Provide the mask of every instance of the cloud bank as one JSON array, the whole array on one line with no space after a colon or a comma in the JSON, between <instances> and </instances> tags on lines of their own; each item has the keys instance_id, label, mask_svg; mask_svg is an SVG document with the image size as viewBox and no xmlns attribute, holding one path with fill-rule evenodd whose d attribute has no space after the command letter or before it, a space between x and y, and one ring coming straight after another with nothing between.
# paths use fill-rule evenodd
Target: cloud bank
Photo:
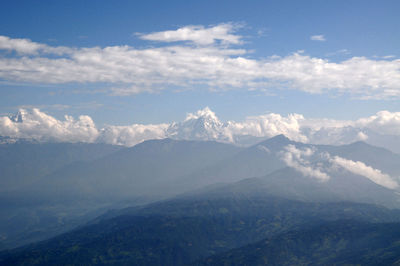
<instances>
[{"instance_id":1,"label":"cloud bank","mask_svg":"<svg viewBox=\"0 0 400 266\"><path fill-rule=\"evenodd\" d=\"M108 125L102 128L97 127L91 117L83 115L75 119L67 114L63 120L59 120L35 108L31 109L22 109L15 116L0 116L0 136L15 138L26 138L41 141L79 142L98 142L128 146L132 146L145 140L152 139L169 138L196 140L212 140L239 144L238 139L243 136L262 138L269 138L279 134L283 134L295 141L318 144L345 144L360 140L369 142L376 135L386 139L391 136L400 138L400 112L381 111L374 115L356 120L350 121L323 119L309 119L299 114L291 114L284 116L274 113L248 117L243 121L221 121L213 111L207 107L194 113L189 113L184 121L179 122L156 124L135 124L123 126ZM390 142L391 147L395 146L395 142Z\"/></svg>"},{"instance_id":2,"label":"cloud bank","mask_svg":"<svg viewBox=\"0 0 400 266\"><path fill-rule=\"evenodd\" d=\"M64 121L60 121L53 117L42 112L38 109L33 109L29 112L23 109L14 117L5 117L7 116L0 117L0 136L4 136L14 138L20 138L33 139L39 141L77 142L93 142L99 137L99 131L96 127L92 119L88 116L82 115L76 120L72 117L66 115Z\"/></svg>"},{"instance_id":3,"label":"cloud bank","mask_svg":"<svg viewBox=\"0 0 400 266\"><path fill-rule=\"evenodd\" d=\"M100 133L97 139L98 142L106 143L116 145L133 146L146 140L153 139L160 139L168 137L167 130L169 126L168 124L146 125L136 124L128 126L107 126L99 131Z\"/></svg>"},{"instance_id":4,"label":"cloud bank","mask_svg":"<svg viewBox=\"0 0 400 266\"><path fill-rule=\"evenodd\" d=\"M244 38L238 34L240 26L230 23L225 23L207 27L202 25L181 27L177 29L138 35L141 40L164 44L158 47L137 48L127 45L79 48L75 47L51 46L26 39L16 39L0 35L0 79L13 82L18 81L44 84L81 83L103 83L110 84L108 90L109 94L120 96L178 88L194 89L206 87L215 90L241 89L264 90L272 91L285 89L298 90L309 93L325 93L335 95L345 94L364 99L397 99L400 95L400 60L392 58L371 59L364 57L353 57L340 62L332 62L327 59L315 57L300 53L295 53L284 56L272 55L268 58L251 58L251 51L243 48ZM317 35L313 39L324 40L323 36Z\"/></svg>"}]
</instances>

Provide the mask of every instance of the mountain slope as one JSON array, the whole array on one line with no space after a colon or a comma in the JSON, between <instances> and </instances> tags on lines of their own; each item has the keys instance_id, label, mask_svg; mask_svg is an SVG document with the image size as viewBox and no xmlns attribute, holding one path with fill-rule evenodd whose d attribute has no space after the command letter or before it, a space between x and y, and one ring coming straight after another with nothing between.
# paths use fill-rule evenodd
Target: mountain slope
<instances>
[{"instance_id":1,"label":"mountain slope","mask_svg":"<svg viewBox=\"0 0 400 266\"><path fill-rule=\"evenodd\" d=\"M99 219L84 227L43 242L11 251L3 252L0 256L0 262L4 265L55 265L78 264L91 265L95 264L158 265L186 265L198 259L222 252L286 232L326 221L332 221L345 218L378 222L391 222L400 221L400 212L370 205L346 203L325 204L307 203L268 197L248 197L223 195L212 199L205 196L188 197L156 203L140 209L132 210L125 210L125 213L114 217Z\"/></svg>"},{"instance_id":2,"label":"mountain slope","mask_svg":"<svg viewBox=\"0 0 400 266\"><path fill-rule=\"evenodd\" d=\"M216 183L233 182L246 178L265 175L286 166L277 153L285 146L294 143L284 136L282 134L275 137L250 147L242 149L240 152L219 162L185 176L181 177L175 181L181 188L182 191L189 190ZM168 184L161 184L165 187L168 187Z\"/></svg>"},{"instance_id":3,"label":"mountain slope","mask_svg":"<svg viewBox=\"0 0 400 266\"><path fill-rule=\"evenodd\" d=\"M400 196L396 190L392 190L381 186L364 177L353 174L345 170L339 169L330 173L330 181L322 182L314 178L305 176L293 169L286 167L263 177L249 178L230 184L222 184L216 187L210 186L208 188L200 189L201 193L206 193L210 196L220 194L231 194L247 196L265 196L263 195L275 196L284 198L309 202L340 202L344 201L373 204L381 205L391 208L400 208Z\"/></svg>"},{"instance_id":4,"label":"mountain slope","mask_svg":"<svg viewBox=\"0 0 400 266\"><path fill-rule=\"evenodd\" d=\"M357 173L344 170L342 166L333 165L333 160L337 157L353 164L363 164L364 168L371 172L389 175L396 182L400 182L400 156L382 148L377 148L362 142L358 142L348 145L336 146L305 144L292 141L282 135L277 136L245 149L231 157L186 176L176 179L174 187L180 186L182 191L196 188L217 183L224 183L234 182L251 177L259 177L268 175L286 168L291 163L292 168L299 163L311 173L310 169L320 169L327 172L331 172L336 177L334 180L341 178L344 182L347 175L352 177L347 180L349 186ZM300 173L292 171L281 175L302 177ZM295 162L287 162L286 156L290 156ZM297 158L298 154L305 154L304 158ZM166 187L170 184L161 183L162 186ZM279 177L274 179L279 183Z\"/></svg>"},{"instance_id":5,"label":"mountain slope","mask_svg":"<svg viewBox=\"0 0 400 266\"><path fill-rule=\"evenodd\" d=\"M42 195L48 194L47 197L53 197L55 192L59 198L90 199L109 201L122 200L131 197L136 197L142 195L148 196L163 197L167 196L169 192L159 188L158 183L170 182L175 178L190 173L231 156L241 150L237 146L213 142L187 141L179 141L168 139L156 140L146 141L131 148L126 148L110 155L91 162L73 165L52 173L41 180L36 186L38 191L42 191Z\"/></svg>"},{"instance_id":6,"label":"mountain slope","mask_svg":"<svg viewBox=\"0 0 400 266\"><path fill-rule=\"evenodd\" d=\"M186 141L178 141L167 139L144 142L131 148L119 148L113 152L104 154L98 147L104 146L114 148L114 146L95 144L41 144L13 145L12 147L23 147L27 152L16 152L22 149L14 149L14 154L22 156L21 161L31 166L29 173L30 183L19 188L11 189L1 195L0 208L0 249L12 247L47 238L66 231L95 217L109 208L120 208L129 205L136 205L166 197L178 190L166 191L163 187L157 188L158 182L167 182L172 178L189 173L236 153L241 149L231 145L212 142ZM70 162L68 158L86 160ZM3 158L6 164L12 159ZM50 174L43 176L42 172L46 173L51 170ZM86 148L81 152L80 147ZM12 146L7 144L1 147ZM63 161L65 164L56 164ZM32 157L32 163L28 163ZM35 152L30 151L28 147Z\"/></svg>"},{"instance_id":7,"label":"mountain slope","mask_svg":"<svg viewBox=\"0 0 400 266\"><path fill-rule=\"evenodd\" d=\"M8 191L22 187L32 183L41 177L51 173L57 169L72 163L77 162L84 161L88 162L110 154L119 150L121 147L112 145L102 144L72 143L33 143L20 141L15 143L0 145L0 167L1 171L0 186L0 191Z\"/></svg>"},{"instance_id":8,"label":"mountain slope","mask_svg":"<svg viewBox=\"0 0 400 266\"><path fill-rule=\"evenodd\" d=\"M260 197L271 196L307 202L316 202L321 203L347 201L376 204L399 209L399 197L396 190L386 188L361 175L339 166L333 167L332 162L320 154L329 153L331 159L337 156L350 160L364 162L369 166L376 168L374 173L388 173L394 178L400 167L398 155L360 142L342 146L331 146L304 144L291 141L282 135L280 135L248 148L240 148L230 145L213 142L179 141L169 139L148 141L131 148L125 148L89 162L76 162L62 167L44 177L38 182L19 191L11 202L3 193L1 213L4 220L0 222L1 238L14 246L29 240L36 240L61 232L71 224L76 225L109 208L120 208L129 205L137 205L185 192L189 194L205 193L212 198L214 194L239 195L246 197ZM288 168L284 156L290 151L289 146L296 152L314 154L299 161L307 167L325 170L330 179L323 182L311 176L307 176L292 167ZM25 203L22 209L17 209L15 204ZM241 181L230 185L220 184ZM206 185L212 185L204 189L200 188ZM195 193L191 189L201 189ZM42 233L52 231L50 235ZM252 175L259 177L249 179Z\"/></svg>"},{"instance_id":9,"label":"mountain slope","mask_svg":"<svg viewBox=\"0 0 400 266\"><path fill-rule=\"evenodd\" d=\"M313 265L391 265L400 263L400 223L394 223L372 224L349 220L340 220L335 222L325 223L310 228L297 230L289 232L221 254L216 255L193 264L196 265Z\"/></svg>"},{"instance_id":10,"label":"mountain slope","mask_svg":"<svg viewBox=\"0 0 400 266\"><path fill-rule=\"evenodd\" d=\"M400 155L383 148L373 146L361 141L359 141L354 143L346 145L336 146L324 146L322 145L320 149L328 152L332 155L337 155L355 161L361 161L375 168L384 170L387 173L392 175L396 177L400 177Z\"/></svg>"}]
</instances>

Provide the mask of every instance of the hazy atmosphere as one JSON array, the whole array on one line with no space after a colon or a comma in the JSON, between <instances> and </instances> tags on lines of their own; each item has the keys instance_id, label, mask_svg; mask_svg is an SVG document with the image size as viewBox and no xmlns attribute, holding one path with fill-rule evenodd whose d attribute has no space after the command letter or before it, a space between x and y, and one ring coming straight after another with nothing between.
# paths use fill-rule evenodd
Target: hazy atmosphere
<instances>
[{"instance_id":1,"label":"hazy atmosphere","mask_svg":"<svg viewBox=\"0 0 400 266\"><path fill-rule=\"evenodd\" d=\"M392 265L400 261L400 1L350 0L326 1L124 1L5 1L0 9L0 265L11 265L310 265Z\"/></svg>"}]
</instances>

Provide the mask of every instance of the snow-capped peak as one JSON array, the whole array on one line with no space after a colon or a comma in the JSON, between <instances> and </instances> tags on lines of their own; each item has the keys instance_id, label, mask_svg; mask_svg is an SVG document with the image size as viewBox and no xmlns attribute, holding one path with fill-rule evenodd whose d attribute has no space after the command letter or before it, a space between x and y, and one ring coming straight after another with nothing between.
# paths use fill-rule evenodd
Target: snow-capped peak
<instances>
[{"instance_id":1,"label":"snow-capped peak","mask_svg":"<svg viewBox=\"0 0 400 266\"><path fill-rule=\"evenodd\" d=\"M211 111L209 107L205 107L204 109L200 110L195 113L189 113L184 121L179 123L175 123L171 125L168 131L168 135L174 138L181 139L210 140L221 140L225 137L221 135L223 131L224 124L220 121L213 111Z\"/></svg>"},{"instance_id":2,"label":"snow-capped peak","mask_svg":"<svg viewBox=\"0 0 400 266\"><path fill-rule=\"evenodd\" d=\"M21 122L25 121L26 115L29 113L24 109L19 109L19 111L15 114L10 116L10 120L14 121L12 122L16 122L23 123Z\"/></svg>"},{"instance_id":3,"label":"snow-capped peak","mask_svg":"<svg viewBox=\"0 0 400 266\"><path fill-rule=\"evenodd\" d=\"M214 123L221 123L216 115L209 107L205 107L204 109L200 110L199 110L195 113L188 113L185 120L184 121L194 120L202 118L204 120L211 121Z\"/></svg>"}]
</instances>

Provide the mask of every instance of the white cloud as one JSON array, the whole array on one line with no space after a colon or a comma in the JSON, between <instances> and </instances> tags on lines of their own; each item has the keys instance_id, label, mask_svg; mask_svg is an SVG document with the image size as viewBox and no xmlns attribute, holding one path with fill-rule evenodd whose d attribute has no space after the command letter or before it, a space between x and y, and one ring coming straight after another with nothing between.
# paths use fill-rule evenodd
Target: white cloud
<instances>
[{"instance_id":1,"label":"white cloud","mask_svg":"<svg viewBox=\"0 0 400 266\"><path fill-rule=\"evenodd\" d=\"M396 57L397 56L391 55L388 55L386 56L381 57L384 59L392 59Z\"/></svg>"},{"instance_id":2,"label":"white cloud","mask_svg":"<svg viewBox=\"0 0 400 266\"><path fill-rule=\"evenodd\" d=\"M365 118L358 119L354 124L356 126L362 128L367 128L379 132L383 134L392 135L400 135L400 112L380 111L375 115Z\"/></svg>"},{"instance_id":3,"label":"white cloud","mask_svg":"<svg viewBox=\"0 0 400 266\"><path fill-rule=\"evenodd\" d=\"M355 174L363 176L369 179L375 183L390 189L395 189L399 187L398 183L392 179L389 175L381 172L381 170L372 168L373 167L368 166L362 162L349 160L338 156L333 157L329 160L335 165L338 165Z\"/></svg>"},{"instance_id":4,"label":"white cloud","mask_svg":"<svg viewBox=\"0 0 400 266\"><path fill-rule=\"evenodd\" d=\"M323 36L325 35L312 35L310 38L310 40L317 41L326 41L325 37Z\"/></svg>"},{"instance_id":5,"label":"white cloud","mask_svg":"<svg viewBox=\"0 0 400 266\"><path fill-rule=\"evenodd\" d=\"M264 74L272 79L289 82L288 87L297 89L311 93L328 93L330 90L340 94L351 94L366 98L381 97L379 98L398 97L400 94L400 86L395 83L400 81L400 60L386 61L381 61L371 60L364 57L356 57L337 63L332 63L325 59L315 58L299 54L295 54L276 61L266 63L264 69Z\"/></svg>"},{"instance_id":6,"label":"white cloud","mask_svg":"<svg viewBox=\"0 0 400 266\"><path fill-rule=\"evenodd\" d=\"M307 137L301 133L301 123L304 119L303 115L295 114L290 114L286 117L281 116L280 114L271 113L264 115L249 117L243 122L239 122L229 121L224 129L225 135L229 136L229 139L233 139L233 136L238 135L247 135L259 137L272 137L276 135L283 134L292 139L297 141L308 142Z\"/></svg>"},{"instance_id":7,"label":"white cloud","mask_svg":"<svg viewBox=\"0 0 400 266\"><path fill-rule=\"evenodd\" d=\"M106 126L99 130L95 125L92 119L88 116L82 115L76 120L72 117L66 115L63 121L57 119L40 111L39 109L34 108L29 111L21 109L17 115L11 118L6 116L0 117L0 136L7 136L13 138L21 138L32 139L40 141L79 142L89 142L87 143L100 142L118 145L132 146L145 140L154 139L165 138L168 124L146 125L135 124L128 126Z\"/></svg>"},{"instance_id":8,"label":"white cloud","mask_svg":"<svg viewBox=\"0 0 400 266\"><path fill-rule=\"evenodd\" d=\"M162 139L167 137L166 131L167 131L169 124L145 125L138 124L134 124L129 126L107 126L100 130L99 139L98 137L97 141L110 144L119 145L129 146L133 146L146 140L155 139Z\"/></svg>"},{"instance_id":9,"label":"white cloud","mask_svg":"<svg viewBox=\"0 0 400 266\"><path fill-rule=\"evenodd\" d=\"M315 178L321 181L326 181L330 179L330 176L320 167L311 165L309 158L314 155L318 155L312 148L299 149L292 145L287 145L281 153L281 157L287 166L291 167L303 174L303 175ZM354 174L365 177L377 184L390 189L397 189L399 185L393 178L379 170L367 165L360 161L354 161L337 156L332 157L327 153L319 154L335 167L339 166Z\"/></svg>"},{"instance_id":10,"label":"white cloud","mask_svg":"<svg viewBox=\"0 0 400 266\"><path fill-rule=\"evenodd\" d=\"M361 131L359 133L358 131L357 138L358 140L363 141L367 140L368 139L368 135Z\"/></svg>"},{"instance_id":11,"label":"white cloud","mask_svg":"<svg viewBox=\"0 0 400 266\"><path fill-rule=\"evenodd\" d=\"M235 33L236 26L232 24L220 24L212 27L196 26L186 26L176 30L139 35L142 39L168 42L165 46L140 49L126 45L117 46L80 48L55 47L25 39L14 39L4 36L0 36L0 50L17 52L14 54L0 55L0 80L51 84L70 83L110 83L109 94L121 96L172 89L182 89L212 88L216 91L234 89L268 90L271 94L282 89L299 90L309 93L326 93L332 95L340 95L344 94L363 99L396 99L400 97L400 59L371 59L364 57L353 57L341 62L332 62L327 59L309 56L303 53L296 53L281 57L274 55L265 59L248 58L250 51L236 47L232 48L232 44L241 44L243 38ZM182 43L170 43L176 41L185 41ZM49 54L58 54L50 57Z\"/></svg>"},{"instance_id":12,"label":"white cloud","mask_svg":"<svg viewBox=\"0 0 400 266\"><path fill-rule=\"evenodd\" d=\"M119 87L111 88L111 95L118 96L124 96L140 94L145 92L150 93L154 92L153 91L153 89L148 87L144 87L133 86L129 87Z\"/></svg>"},{"instance_id":13,"label":"white cloud","mask_svg":"<svg viewBox=\"0 0 400 266\"><path fill-rule=\"evenodd\" d=\"M392 59L397 57L395 55L391 55L381 56L374 55L373 58L388 59Z\"/></svg>"},{"instance_id":14,"label":"white cloud","mask_svg":"<svg viewBox=\"0 0 400 266\"><path fill-rule=\"evenodd\" d=\"M45 45L33 42L31 40L27 39L12 39L6 36L0 36L0 49L4 50L13 51L14 51L21 54L32 54L37 53L39 49L43 48Z\"/></svg>"},{"instance_id":15,"label":"white cloud","mask_svg":"<svg viewBox=\"0 0 400 266\"><path fill-rule=\"evenodd\" d=\"M350 53L350 51L346 49L341 49L339 50L325 54L325 56L329 57L337 55L349 55Z\"/></svg>"},{"instance_id":16,"label":"white cloud","mask_svg":"<svg viewBox=\"0 0 400 266\"><path fill-rule=\"evenodd\" d=\"M345 144L360 140L365 141L370 141L370 134L378 133L373 137L380 136L400 136L400 113L386 111L382 111L372 116L355 120L308 119L299 114L291 114L284 116L274 113L248 117L243 121L230 121L224 122L219 120L215 113L207 107L194 113L189 113L184 121L167 124L160 124L150 125L136 124L124 126L115 126L111 125L101 128L97 128L91 118L87 116L80 116L78 120L66 115L64 120L59 120L35 108L27 110L22 109L19 116L12 118L5 116L0 116L0 136L7 136L15 138L31 138L43 141L49 140L71 142L102 142L121 145L131 146L148 139L156 139L168 137L179 139L204 140L212 140L235 143L243 136L252 136L262 138L267 138L282 134L295 141L318 144ZM54 105L42 108L55 108L59 109L71 108L80 109L82 106L62 106ZM88 103L90 108L96 108L98 103Z\"/></svg>"},{"instance_id":17,"label":"white cloud","mask_svg":"<svg viewBox=\"0 0 400 266\"><path fill-rule=\"evenodd\" d=\"M61 121L40 111L39 109L33 109L29 112L23 109L21 109L18 115L12 119L6 116L0 117L0 135L15 138L25 138L43 141L79 142L94 142L97 138L99 133L92 119L88 116L80 115L78 120L76 120L70 116L65 116L65 120Z\"/></svg>"},{"instance_id":18,"label":"white cloud","mask_svg":"<svg viewBox=\"0 0 400 266\"><path fill-rule=\"evenodd\" d=\"M241 36L236 35L232 34L238 26L230 23L226 23L206 28L200 25L198 26L187 26L174 30L150 33L151 34L139 34L141 39L146 40L166 42L189 41L199 45L209 45L214 44L218 41L220 41L224 44L241 44Z\"/></svg>"},{"instance_id":19,"label":"white cloud","mask_svg":"<svg viewBox=\"0 0 400 266\"><path fill-rule=\"evenodd\" d=\"M293 145L287 145L281 153L281 158L286 164L288 166L303 174L303 175L307 177L311 177L323 182L330 180L330 176L319 168L315 166L312 166L310 162L306 159L313 155L315 151L309 148L302 149L298 149Z\"/></svg>"},{"instance_id":20,"label":"white cloud","mask_svg":"<svg viewBox=\"0 0 400 266\"><path fill-rule=\"evenodd\" d=\"M143 141L151 139L159 139L169 137L180 139L196 139L226 141L233 141L233 136L244 135L262 136L269 137L283 133L288 133L299 138L308 138L312 140L311 129L305 130L302 125L313 126L307 119L299 115L291 115L284 117L277 114L270 114L257 117L252 117L243 122L233 122L223 123L218 118L208 107L193 113L189 113L184 121L179 123L146 125L136 124L125 126L115 126L109 125L99 129L89 116L81 115L77 120L67 114L63 120L59 120L33 107L30 111L22 109L14 117L0 116L0 136L5 136L13 138L24 138L42 141L73 142L99 142L119 145L132 146ZM288 165L304 175L325 182L331 178L321 167L310 162L313 156L318 156L315 150L309 148L299 149L293 145L287 145L280 154L283 161ZM352 123L399 135L399 113L391 113L387 111L382 111L373 116L353 121L342 122L320 119L326 125L333 125L337 127L324 128L319 125L313 125L320 130L326 130L329 134L329 129L336 130L347 124ZM349 160L338 156L331 157L327 154L326 159L335 166L339 166L355 174L363 176L380 185L390 189L396 189L400 186L393 178L379 170L371 167L362 162ZM354 137L361 139L369 138L361 130ZM263 147L258 147L266 152L271 152ZM314 119L313 123L319 122Z\"/></svg>"},{"instance_id":21,"label":"white cloud","mask_svg":"<svg viewBox=\"0 0 400 266\"><path fill-rule=\"evenodd\" d=\"M19 54L25 55L26 54L30 55L35 54L39 52L58 54L59 55L72 52L72 49L67 47L52 47L45 44L37 43L32 41L28 39L21 39L15 38L13 39L6 36L0 36L0 50L14 51Z\"/></svg>"}]
</instances>

